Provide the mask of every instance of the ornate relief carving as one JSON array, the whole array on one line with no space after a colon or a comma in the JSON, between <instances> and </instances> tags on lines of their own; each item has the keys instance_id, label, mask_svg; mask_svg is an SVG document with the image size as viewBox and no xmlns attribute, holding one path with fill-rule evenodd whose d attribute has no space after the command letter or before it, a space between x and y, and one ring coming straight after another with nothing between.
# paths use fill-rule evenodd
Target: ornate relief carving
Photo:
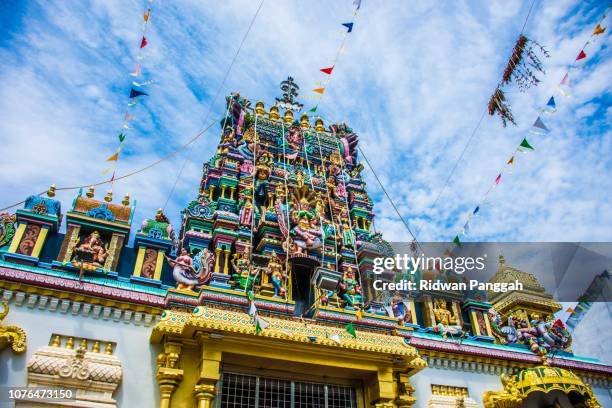
<instances>
[{"instance_id":1,"label":"ornate relief carving","mask_svg":"<svg viewBox=\"0 0 612 408\"><path fill-rule=\"evenodd\" d=\"M9 345L15 353L23 353L26 349L26 334L24 330L16 326L4 326L0 325L0 352ZM9 312L8 302L4 301L3 300L2 305L3 310L0 313L0 323L2 322Z\"/></svg>"},{"instance_id":2,"label":"ornate relief carving","mask_svg":"<svg viewBox=\"0 0 612 408\"><path fill-rule=\"evenodd\" d=\"M41 230L41 226L33 224L28 224L25 229L23 237L20 243L16 252L19 254L27 255L31 255Z\"/></svg>"}]
</instances>

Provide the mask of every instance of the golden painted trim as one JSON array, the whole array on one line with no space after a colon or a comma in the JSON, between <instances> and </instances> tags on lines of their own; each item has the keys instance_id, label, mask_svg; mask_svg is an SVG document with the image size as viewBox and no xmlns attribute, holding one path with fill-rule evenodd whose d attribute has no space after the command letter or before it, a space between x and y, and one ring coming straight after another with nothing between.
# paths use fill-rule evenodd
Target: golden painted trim
<instances>
[{"instance_id":1,"label":"golden painted trim","mask_svg":"<svg viewBox=\"0 0 612 408\"><path fill-rule=\"evenodd\" d=\"M144 260L144 257L146 249L143 245L138 247L137 257L135 263L133 274L133 276L140 277Z\"/></svg>"},{"instance_id":2,"label":"golden painted trim","mask_svg":"<svg viewBox=\"0 0 612 408\"><path fill-rule=\"evenodd\" d=\"M23 237L27 225L28 224L23 222L18 225L17 229L10 246L8 250L9 253L16 253L16 252L21 241Z\"/></svg>"},{"instance_id":3,"label":"golden painted trim","mask_svg":"<svg viewBox=\"0 0 612 408\"><path fill-rule=\"evenodd\" d=\"M38 258L39 257L46 239L47 235L49 231L49 227L45 226L42 226L38 236L34 247L31 256L34 257Z\"/></svg>"},{"instance_id":4,"label":"golden painted trim","mask_svg":"<svg viewBox=\"0 0 612 408\"><path fill-rule=\"evenodd\" d=\"M156 266L155 265L154 279L156 280L160 280L163 267L164 263L164 258L165 250L164 250L159 249L157 253Z\"/></svg>"},{"instance_id":5,"label":"golden painted trim","mask_svg":"<svg viewBox=\"0 0 612 408\"><path fill-rule=\"evenodd\" d=\"M6 326L0 325L0 352L9 345L11 347L12 351L18 354L22 353L26 351L26 341L27 337L25 331L21 327L15 326ZM2 301L2 305L3 309L0 313L0 323L2 322L9 312L9 306L7 301Z\"/></svg>"}]
</instances>

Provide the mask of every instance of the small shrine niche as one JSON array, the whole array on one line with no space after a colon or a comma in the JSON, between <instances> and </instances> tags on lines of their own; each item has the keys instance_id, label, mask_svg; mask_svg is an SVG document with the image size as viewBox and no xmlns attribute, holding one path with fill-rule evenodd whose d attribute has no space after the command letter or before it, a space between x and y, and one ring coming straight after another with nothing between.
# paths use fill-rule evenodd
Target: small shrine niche
<instances>
[{"instance_id":1,"label":"small shrine niche","mask_svg":"<svg viewBox=\"0 0 612 408\"><path fill-rule=\"evenodd\" d=\"M46 196L39 196L33 195L25 199L24 208L16 211L17 228L7 254L5 256L15 262L36 265L38 261L49 233L56 233L60 226L62 217L61 212L61 205L59 201L55 199L55 187L53 184L46 193Z\"/></svg>"},{"instance_id":2,"label":"small shrine niche","mask_svg":"<svg viewBox=\"0 0 612 408\"><path fill-rule=\"evenodd\" d=\"M127 194L119 205L112 203L112 191L106 194L103 201L95 200L94 195L94 189L92 185L84 196L81 190L73 202L73 207L67 214L67 230L57 259L54 263L54 266L83 271L115 272L119 261L121 250L128 241L134 208L130 203L130 198Z\"/></svg>"},{"instance_id":3,"label":"small shrine niche","mask_svg":"<svg viewBox=\"0 0 612 408\"><path fill-rule=\"evenodd\" d=\"M162 209L158 209L154 218L144 220L136 235L134 242L134 247L137 252L137 255L132 278L139 280L146 280L160 282L163 269L165 262L165 258L170 252L173 246L176 235L169 220L164 214Z\"/></svg>"}]
</instances>

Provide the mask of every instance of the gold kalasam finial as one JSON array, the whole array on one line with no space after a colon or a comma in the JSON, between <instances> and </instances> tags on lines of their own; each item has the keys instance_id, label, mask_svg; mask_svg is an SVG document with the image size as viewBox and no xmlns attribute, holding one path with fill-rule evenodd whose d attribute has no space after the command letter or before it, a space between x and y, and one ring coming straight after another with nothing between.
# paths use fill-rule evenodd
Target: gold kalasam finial
<instances>
[{"instance_id":1,"label":"gold kalasam finial","mask_svg":"<svg viewBox=\"0 0 612 408\"><path fill-rule=\"evenodd\" d=\"M100 349L100 345L99 341L95 341L92 347L92 352L95 353L99 353Z\"/></svg>"},{"instance_id":2,"label":"gold kalasam finial","mask_svg":"<svg viewBox=\"0 0 612 408\"><path fill-rule=\"evenodd\" d=\"M94 191L95 193L94 187L95 186L91 185L88 190L86 194L87 197L89 198L93 198L94 196Z\"/></svg>"},{"instance_id":3,"label":"gold kalasam finial","mask_svg":"<svg viewBox=\"0 0 612 408\"><path fill-rule=\"evenodd\" d=\"M107 343L107 346L105 348L105 354L110 355L114 354L113 353L113 347L112 343Z\"/></svg>"},{"instance_id":4,"label":"gold kalasam finial","mask_svg":"<svg viewBox=\"0 0 612 408\"><path fill-rule=\"evenodd\" d=\"M52 184L49 188L46 193L49 198L53 198L55 196L56 192L56 185L54 184Z\"/></svg>"},{"instance_id":5,"label":"gold kalasam finial","mask_svg":"<svg viewBox=\"0 0 612 408\"><path fill-rule=\"evenodd\" d=\"M51 346L54 347L60 347L61 343L61 337L59 335L55 335L52 340Z\"/></svg>"},{"instance_id":6,"label":"gold kalasam finial","mask_svg":"<svg viewBox=\"0 0 612 408\"><path fill-rule=\"evenodd\" d=\"M270 109L269 114L269 118L272 120L278 120L280 117L279 112L279 108L276 106L272 106Z\"/></svg>"},{"instance_id":7,"label":"gold kalasam finial","mask_svg":"<svg viewBox=\"0 0 612 408\"><path fill-rule=\"evenodd\" d=\"M122 201L122 205L125 206L129 206L130 202L130 196L127 192Z\"/></svg>"},{"instance_id":8,"label":"gold kalasam finial","mask_svg":"<svg viewBox=\"0 0 612 408\"><path fill-rule=\"evenodd\" d=\"M293 113L294 112L289 109L288 108L285 112L284 117L283 119L285 123L290 125L292 124L294 119Z\"/></svg>"},{"instance_id":9,"label":"gold kalasam finial","mask_svg":"<svg viewBox=\"0 0 612 408\"><path fill-rule=\"evenodd\" d=\"M88 343L87 339L81 339L79 348L87 351Z\"/></svg>"},{"instance_id":10,"label":"gold kalasam finial","mask_svg":"<svg viewBox=\"0 0 612 408\"><path fill-rule=\"evenodd\" d=\"M321 118L317 118L315 121L315 130L318 132L324 132L325 130L324 123L322 119Z\"/></svg>"},{"instance_id":11,"label":"gold kalasam finial","mask_svg":"<svg viewBox=\"0 0 612 408\"><path fill-rule=\"evenodd\" d=\"M264 104L262 101L258 101L256 104L255 109L255 113L258 115L264 115L265 113L265 109Z\"/></svg>"},{"instance_id":12,"label":"gold kalasam finial","mask_svg":"<svg viewBox=\"0 0 612 408\"><path fill-rule=\"evenodd\" d=\"M106 195L105 194L104 201L106 201L108 203L112 202L113 196L112 190L109 190Z\"/></svg>"},{"instance_id":13,"label":"gold kalasam finial","mask_svg":"<svg viewBox=\"0 0 612 408\"><path fill-rule=\"evenodd\" d=\"M68 349L73 349L74 345L74 341L73 337L69 337L66 343L65 347Z\"/></svg>"},{"instance_id":14,"label":"gold kalasam finial","mask_svg":"<svg viewBox=\"0 0 612 408\"><path fill-rule=\"evenodd\" d=\"M300 125L302 129L306 130L310 128L310 124L309 119L307 114L303 114L300 119Z\"/></svg>"}]
</instances>

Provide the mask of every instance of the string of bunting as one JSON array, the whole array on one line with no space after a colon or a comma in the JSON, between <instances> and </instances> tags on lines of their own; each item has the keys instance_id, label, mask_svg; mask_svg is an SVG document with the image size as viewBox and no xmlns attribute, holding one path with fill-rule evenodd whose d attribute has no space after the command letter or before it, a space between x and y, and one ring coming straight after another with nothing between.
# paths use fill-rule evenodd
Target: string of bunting
<instances>
[{"instance_id":1,"label":"string of bunting","mask_svg":"<svg viewBox=\"0 0 612 408\"><path fill-rule=\"evenodd\" d=\"M361 0L354 0L353 2L354 10L353 8L352 19L350 22L342 23L342 25L345 29L341 43L331 64L329 67L322 68L318 70L324 74L324 78L314 84L319 86L311 90L315 95L305 97L316 100L315 105L308 112L313 113L317 112L318 107L326 91L330 84L332 78L332 74L335 68L341 53L345 52L346 48L346 41L349 34L352 33L356 17L361 5Z\"/></svg>"},{"instance_id":2,"label":"string of bunting","mask_svg":"<svg viewBox=\"0 0 612 408\"><path fill-rule=\"evenodd\" d=\"M126 140L128 132L131 128L131 122L137 118L133 113L135 106L142 101L143 98L149 94L142 89L151 84L155 81L142 79L142 62L146 56L144 50L149 43L147 36L147 31L152 11L151 7L147 7L143 15L142 35L140 37L137 58L133 71L129 74L132 78L126 106L124 111L121 129L117 136L118 140L118 146L114 153L105 160L111 164L108 168L103 171L103 175L113 172L109 181L114 182L118 162ZM147 1L150 4L152 0Z\"/></svg>"},{"instance_id":3,"label":"string of bunting","mask_svg":"<svg viewBox=\"0 0 612 408\"><path fill-rule=\"evenodd\" d=\"M557 92L561 95L566 97L570 95L570 71L581 68L582 61L587 58L586 48L593 42L596 37L604 33L607 30L602 25L606 17L606 13L604 13L588 40L581 49L577 55L574 61L564 75L545 105L540 112L530 128L529 133L536 136L546 135L551 131L545 123L543 118L545 114L554 114L557 110L557 103L555 96ZM486 202L490 194L502 181L504 175L511 172L511 170L515 164L518 153L533 151L536 148L524 136L522 140L505 162L502 168L498 173L490 186L473 210L469 213L465 222L460 232L454 237L452 242L456 246L461 246L463 236L469 235L471 228L471 222L479 213Z\"/></svg>"}]
</instances>

